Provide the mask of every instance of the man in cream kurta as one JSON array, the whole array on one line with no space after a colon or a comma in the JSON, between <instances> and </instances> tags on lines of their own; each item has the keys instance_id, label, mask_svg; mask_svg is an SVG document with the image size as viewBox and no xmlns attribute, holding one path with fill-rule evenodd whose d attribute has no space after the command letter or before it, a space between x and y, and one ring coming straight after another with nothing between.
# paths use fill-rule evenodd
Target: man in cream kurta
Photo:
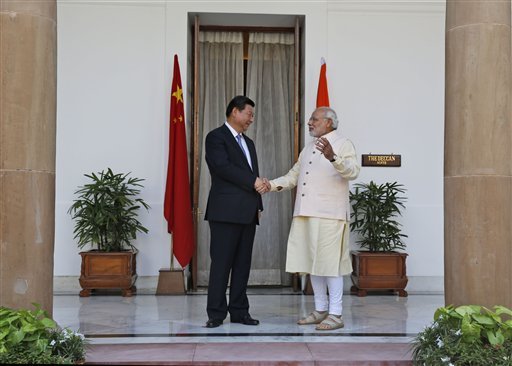
<instances>
[{"instance_id":1,"label":"man in cream kurta","mask_svg":"<svg viewBox=\"0 0 512 366\"><path fill-rule=\"evenodd\" d=\"M350 210L348 181L357 178L360 170L353 144L337 131L338 121L335 111L327 107L320 107L314 111L308 123L309 133L316 140L307 144L301 152L297 162L288 173L267 183L267 188L271 191L283 191L297 187L297 191L294 212L288 241L286 267L286 272L309 273L315 297L315 310L305 318L299 320L298 324L317 324L316 330L330 330L343 327L342 312L343 276L352 272L348 243Z\"/></svg>"}]
</instances>

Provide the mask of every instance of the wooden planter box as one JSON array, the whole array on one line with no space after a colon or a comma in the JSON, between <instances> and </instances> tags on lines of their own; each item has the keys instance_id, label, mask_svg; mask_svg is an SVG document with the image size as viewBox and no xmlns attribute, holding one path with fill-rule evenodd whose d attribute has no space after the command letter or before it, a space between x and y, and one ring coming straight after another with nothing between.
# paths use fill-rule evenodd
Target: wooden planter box
<instances>
[{"instance_id":1,"label":"wooden planter box","mask_svg":"<svg viewBox=\"0 0 512 366\"><path fill-rule=\"evenodd\" d=\"M80 297L85 297L90 296L92 290L97 289L120 289L122 292L122 296L128 297L133 295L137 289L134 285L137 278L136 269L136 251L114 252L87 251L78 253L82 256L81 273L79 280L82 289L80 292Z\"/></svg>"},{"instance_id":2,"label":"wooden planter box","mask_svg":"<svg viewBox=\"0 0 512 366\"><path fill-rule=\"evenodd\" d=\"M389 290L393 292L398 292L399 296L404 297L408 296L405 290L408 280L406 273L406 259L408 255L406 253L392 252L378 252L356 251L351 251L353 270L351 277L354 285L351 288L351 293L360 296L366 296L368 291Z\"/></svg>"}]
</instances>

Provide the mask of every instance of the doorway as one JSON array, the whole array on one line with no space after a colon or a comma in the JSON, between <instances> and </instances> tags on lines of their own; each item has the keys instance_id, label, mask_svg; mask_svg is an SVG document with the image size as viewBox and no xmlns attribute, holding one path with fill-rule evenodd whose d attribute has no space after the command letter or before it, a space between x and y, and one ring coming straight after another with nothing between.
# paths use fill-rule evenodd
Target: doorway
<instances>
[{"instance_id":1,"label":"doorway","mask_svg":"<svg viewBox=\"0 0 512 366\"><path fill-rule=\"evenodd\" d=\"M209 227L204 215L210 184L210 176L204 157L204 140L208 132L225 122L225 109L228 102L236 95L245 95L255 101L255 119L247 134L255 142L261 176L271 179L285 174L297 159L299 151L300 79L300 42L301 20L295 16L289 16L294 20L293 27L261 26L250 25L240 26L201 24L203 18L212 22L211 15L196 14L193 19L192 48L193 69L191 79L193 124L192 129L192 163L193 205L196 233L196 252L192 266L192 287L207 286L210 262L209 253ZM294 193L270 193L263 196L264 211L256 232L249 285L290 286L293 277L285 272L286 244L292 216ZM251 21L254 25L262 15L254 15Z\"/></svg>"}]
</instances>

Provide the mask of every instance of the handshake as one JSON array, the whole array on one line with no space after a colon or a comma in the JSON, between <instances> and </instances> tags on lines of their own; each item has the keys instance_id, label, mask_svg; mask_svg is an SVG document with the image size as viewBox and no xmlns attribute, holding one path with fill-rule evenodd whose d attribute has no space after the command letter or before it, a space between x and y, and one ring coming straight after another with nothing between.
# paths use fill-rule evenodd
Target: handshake
<instances>
[{"instance_id":1,"label":"handshake","mask_svg":"<svg viewBox=\"0 0 512 366\"><path fill-rule=\"evenodd\" d=\"M259 194L261 195L270 191L271 187L269 180L266 178L262 178L258 177L255 182L254 185L254 187Z\"/></svg>"}]
</instances>

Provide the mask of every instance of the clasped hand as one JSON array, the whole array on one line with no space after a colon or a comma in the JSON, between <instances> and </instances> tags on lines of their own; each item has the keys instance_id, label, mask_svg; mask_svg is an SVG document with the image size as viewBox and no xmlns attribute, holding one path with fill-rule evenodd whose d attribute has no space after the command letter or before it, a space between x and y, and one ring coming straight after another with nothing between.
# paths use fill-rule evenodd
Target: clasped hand
<instances>
[{"instance_id":1,"label":"clasped hand","mask_svg":"<svg viewBox=\"0 0 512 366\"><path fill-rule=\"evenodd\" d=\"M259 194L263 194L269 192L271 188L269 180L266 178L262 178L258 177L255 182L254 185L254 187Z\"/></svg>"}]
</instances>

